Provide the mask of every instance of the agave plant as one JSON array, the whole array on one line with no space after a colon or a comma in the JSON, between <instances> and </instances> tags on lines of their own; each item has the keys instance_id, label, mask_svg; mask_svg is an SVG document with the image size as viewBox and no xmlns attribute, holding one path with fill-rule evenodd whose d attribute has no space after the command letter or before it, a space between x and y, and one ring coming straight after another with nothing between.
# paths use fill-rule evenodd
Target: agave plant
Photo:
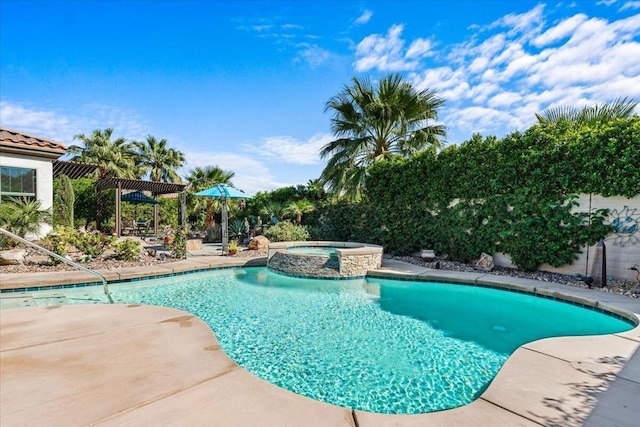
<instances>
[{"instance_id":1,"label":"agave plant","mask_svg":"<svg viewBox=\"0 0 640 427\"><path fill-rule=\"evenodd\" d=\"M245 232L245 225L242 219L237 218L229 223L229 236L235 240L240 241Z\"/></svg>"}]
</instances>

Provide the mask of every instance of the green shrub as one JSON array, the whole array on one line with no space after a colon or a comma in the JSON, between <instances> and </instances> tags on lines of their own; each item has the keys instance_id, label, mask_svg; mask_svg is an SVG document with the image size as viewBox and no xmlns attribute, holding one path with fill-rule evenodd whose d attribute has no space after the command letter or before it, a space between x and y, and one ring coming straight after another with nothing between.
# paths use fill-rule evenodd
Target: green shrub
<instances>
[{"instance_id":1,"label":"green shrub","mask_svg":"<svg viewBox=\"0 0 640 427\"><path fill-rule=\"evenodd\" d=\"M138 241L131 239L127 239L117 242L115 242L112 246L115 252L117 260L128 261L137 261L140 257L141 245Z\"/></svg>"},{"instance_id":2,"label":"green shrub","mask_svg":"<svg viewBox=\"0 0 640 427\"><path fill-rule=\"evenodd\" d=\"M72 244L73 244L79 252L94 258L100 255L116 240L115 237L106 235L98 231L85 232L81 231L76 231Z\"/></svg>"},{"instance_id":3,"label":"green shrub","mask_svg":"<svg viewBox=\"0 0 640 427\"><path fill-rule=\"evenodd\" d=\"M317 225L311 229L313 239L332 240L353 240L379 244L389 253L408 254L422 248L433 248L439 253L447 253L452 260L466 262L477 258L483 252L505 252L520 269L533 270L545 263L557 266L573 262L586 244L593 244L610 233L611 227L606 224L607 211L587 212L587 206L578 207L574 195L579 194L599 194L606 197L616 195L630 197L640 194L640 117L636 115L628 119L618 119L594 125L547 126L535 125L523 132L514 132L501 139L476 135L460 145L452 145L439 152L427 150L407 158L396 157L375 163L368 171L363 199L360 203L338 203L320 206L316 212Z\"/></svg>"},{"instance_id":4,"label":"green shrub","mask_svg":"<svg viewBox=\"0 0 640 427\"><path fill-rule=\"evenodd\" d=\"M44 237L41 242L44 248L49 250L61 256L67 255L73 245L75 238L76 230L68 227L61 226L53 228L54 230ZM50 262L55 265L61 262L57 258L50 257Z\"/></svg>"},{"instance_id":5,"label":"green shrub","mask_svg":"<svg viewBox=\"0 0 640 427\"><path fill-rule=\"evenodd\" d=\"M41 224L51 222L51 215L50 211L41 209L41 200L33 200L26 197L9 197L0 204L0 227L19 236L24 238L29 234L38 234L41 228ZM1 245L14 246L15 239L4 238L0 241Z\"/></svg>"},{"instance_id":6,"label":"green shrub","mask_svg":"<svg viewBox=\"0 0 640 427\"><path fill-rule=\"evenodd\" d=\"M296 225L288 221L282 221L277 224L271 226L263 233L271 242L290 241L304 241L309 239L310 235L305 226Z\"/></svg>"},{"instance_id":7,"label":"green shrub","mask_svg":"<svg viewBox=\"0 0 640 427\"><path fill-rule=\"evenodd\" d=\"M53 191L54 196L53 203L53 221L54 225L60 225L70 227L74 227L74 209L75 197L73 187L71 181L67 175L61 175L54 180Z\"/></svg>"},{"instance_id":8,"label":"green shrub","mask_svg":"<svg viewBox=\"0 0 640 427\"><path fill-rule=\"evenodd\" d=\"M180 227L175 233L173 242L170 245L170 249L172 252L174 257L178 259L182 259L186 258L186 241L187 233L186 228Z\"/></svg>"},{"instance_id":9,"label":"green shrub","mask_svg":"<svg viewBox=\"0 0 640 427\"><path fill-rule=\"evenodd\" d=\"M105 235L97 231L88 232L76 230L72 228L62 226L56 228L43 239L44 247L59 255L64 256L74 248L83 255L80 261L85 262L91 261L101 254L115 241L115 237ZM60 262L52 259L53 264Z\"/></svg>"}]
</instances>

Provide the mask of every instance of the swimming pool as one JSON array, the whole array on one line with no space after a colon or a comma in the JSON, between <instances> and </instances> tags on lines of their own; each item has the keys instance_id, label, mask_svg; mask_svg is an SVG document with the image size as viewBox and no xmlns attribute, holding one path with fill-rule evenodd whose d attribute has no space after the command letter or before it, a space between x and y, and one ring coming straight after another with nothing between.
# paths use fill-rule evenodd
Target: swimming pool
<instances>
[{"instance_id":1,"label":"swimming pool","mask_svg":"<svg viewBox=\"0 0 640 427\"><path fill-rule=\"evenodd\" d=\"M111 292L117 302L152 304L179 308L196 314L211 326L225 352L237 363L259 377L297 393L333 404L372 412L413 414L447 409L467 404L477 398L488 385L512 352L526 342L550 336L600 334L618 332L633 328L629 322L577 306L517 293L485 288L438 283L423 283L374 278L346 280L310 280L278 275L262 268L222 270L112 285Z\"/></svg>"}]
</instances>

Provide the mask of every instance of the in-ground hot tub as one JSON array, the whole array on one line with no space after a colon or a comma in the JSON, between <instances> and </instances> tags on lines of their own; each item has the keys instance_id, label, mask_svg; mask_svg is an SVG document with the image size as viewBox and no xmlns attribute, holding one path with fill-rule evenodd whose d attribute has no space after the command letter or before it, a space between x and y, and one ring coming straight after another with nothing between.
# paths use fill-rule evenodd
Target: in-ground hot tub
<instances>
[{"instance_id":1,"label":"in-ground hot tub","mask_svg":"<svg viewBox=\"0 0 640 427\"><path fill-rule=\"evenodd\" d=\"M380 268L382 260L383 247L376 245L352 242L314 241L299 241L297 242L280 242L270 243L267 266L271 270L283 274L300 277L323 278L350 278L364 276L367 271Z\"/></svg>"}]
</instances>

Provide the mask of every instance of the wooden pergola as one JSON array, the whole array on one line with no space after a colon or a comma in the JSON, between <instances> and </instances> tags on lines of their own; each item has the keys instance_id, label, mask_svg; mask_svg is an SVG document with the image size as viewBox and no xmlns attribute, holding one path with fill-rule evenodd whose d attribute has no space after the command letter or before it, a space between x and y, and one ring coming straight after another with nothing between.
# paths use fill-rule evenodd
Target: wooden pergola
<instances>
[{"instance_id":1,"label":"wooden pergola","mask_svg":"<svg viewBox=\"0 0 640 427\"><path fill-rule=\"evenodd\" d=\"M96 212L96 226L101 231L102 213L102 201L101 192L106 189L116 189L115 200L116 211L115 232L118 237L122 235L121 224L121 202L122 190L145 191L150 192L154 198L159 195L166 194L180 194L179 218L179 222L183 227L186 223L186 195L185 190L188 184L169 183L152 181L107 177L96 180L97 201ZM66 161L56 160L53 163L53 172L54 178L60 175L66 175L71 179L84 177L96 173L96 170L101 170L100 166L96 165ZM154 207L154 235L158 235L158 224L159 214L157 203Z\"/></svg>"},{"instance_id":2,"label":"wooden pergola","mask_svg":"<svg viewBox=\"0 0 640 427\"><path fill-rule=\"evenodd\" d=\"M96 189L100 192L103 190L112 188L116 189L115 196L115 233L118 237L122 235L121 224L121 202L122 190L146 191L151 193L155 199L155 197L162 194L181 194L181 201L179 211L179 223L184 225L185 221L184 191L188 184L169 183L130 179L106 177L99 179L96 183ZM154 236L158 234L159 211L157 203L154 206ZM96 219L98 229L100 229L101 224L101 208L97 211L99 215Z\"/></svg>"}]
</instances>

